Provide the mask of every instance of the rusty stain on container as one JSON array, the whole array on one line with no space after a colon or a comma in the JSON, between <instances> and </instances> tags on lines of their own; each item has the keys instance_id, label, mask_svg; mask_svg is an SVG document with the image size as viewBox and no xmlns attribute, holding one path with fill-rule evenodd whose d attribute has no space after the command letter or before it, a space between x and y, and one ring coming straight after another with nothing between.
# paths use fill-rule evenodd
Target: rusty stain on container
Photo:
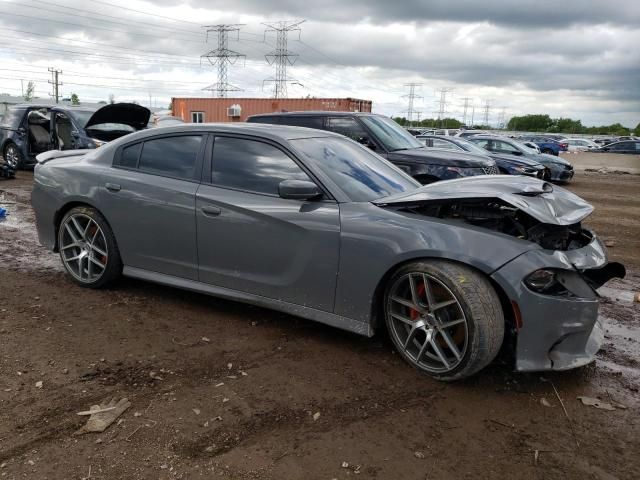
<instances>
[{"instance_id":1,"label":"rusty stain on container","mask_svg":"<svg viewBox=\"0 0 640 480\"><path fill-rule=\"evenodd\" d=\"M340 111L371 112L372 106L372 101L352 98L288 98L284 99L262 98L191 98L173 97L172 102L172 115L182 118L186 122L193 122L193 113L202 112L203 122L244 122L250 115L287 111L308 111L312 110L327 111ZM235 113L228 109L235 105L240 105L240 116L230 116Z\"/></svg>"}]
</instances>

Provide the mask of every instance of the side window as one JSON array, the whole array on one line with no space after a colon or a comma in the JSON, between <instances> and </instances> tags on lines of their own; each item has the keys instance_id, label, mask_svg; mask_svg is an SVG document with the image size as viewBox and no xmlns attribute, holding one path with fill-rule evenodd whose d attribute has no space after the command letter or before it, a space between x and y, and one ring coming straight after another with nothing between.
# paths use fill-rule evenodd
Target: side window
<instances>
[{"instance_id":1,"label":"side window","mask_svg":"<svg viewBox=\"0 0 640 480\"><path fill-rule=\"evenodd\" d=\"M191 114L191 122L194 123L204 123L204 112L200 111L192 111Z\"/></svg>"},{"instance_id":2,"label":"side window","mask_svg":"<svg viewBox=\"0 0 640 480\"><path fill-rule=\"evenodd\" d=\"M368 139L369 135L364 129L354 118L346 117L330 117L328 120L328 130L341 134L357 141L362 141L362 139Z\"/></svg>"},{"instance_id":3,"label":"side window","mask_svg":"<svg viewBox=\"0 0 640 480\"><path fill-rule=\"evenodd\" d=\"M304 127L318 129L323 129L323 117L301 116L291 116L289 117L281 117L281 123L287 125Z\"/></svg>"},{"instance_id":4,"label":"side window","mask_svg":"<svg viewBox=\"0 0 640 480\"><path fill-rule=\"evenodd\" d=\"M219 187L236 189L271 195L278 195L278 188L281 181L290 179L303 180L310 180L304 171L286 154L281 150L271 145L261 142L247 139L224 137L216 137L214 143L211 183Z\"/></svg>"},{"instance_id":5,"label":"side window","mask_svg":"<svg viewBox=\"0 0 640 480\"><path fill-rule=\"evenodd\" d=\"M255 117L248 120L248 122L252 123L273 124L278 124L282 123L280 117L274 116L258 116L260 117Z\"/></svg>"},{"instance_id":6,"label":"side window","mask_svg":"<svg viewBox=\"0 0 640 480\"><path fill-rule=\"evenodd\" d=\"M616 144L611 147L612 150L619 151L631 149L634 146L629 142L623 142Z\"/></svg>"},{"instance_id":7,"label":"side window","mask_svg":"<svg viewBox=\"0 0 640 480\"><path fill-rule=\"evenodd\" d=\"M138 143L123 148L119 158L117 162L117 165L128 168L137 168L139 156L142 149L142 143Z\"/></svg>"},{"instance_id":8,"label":"side window","mask_svg":"<svg viewBox=\"0 0 640 480\"><path fill-rule=\"evenodd\" d=\"M459 150L459 147L452 143L444 140L438 139L433 139L433 147L438 148L450 150Z\"/></svg>"},{"instance_id":9,"label":"side window","mask_svg":"<svg viewBox=\"0 0 640 480\"><path fill-rule=\"evenodd\" d=\"M202 141L202 136L198 135L180 136L168 137L149 140L144 142L139 161L138 168L142 171L161 175L186 179L193 179L195 171L196 162L200 149Z\"/></svg>"},{"instance_id":10,"label":"side window","mask_svg":"<svg viewBox=\"0 0 640 480\"><path fill-rule=\"evenodd\" d=\"M490 141L485 139L477 139L479 140L474 140L474 143L482 148L489 150L491 149Z\"/></svg>"},{"instance_id":11,"label":"side window","mask_svg":"<svg viewBox=\"0 0 640 480\"><path fill-rule=\"evenodd\" d=\"M636 151L640 152L640 142L635 142L635 147Z\"/></svg>"}]
</instances>

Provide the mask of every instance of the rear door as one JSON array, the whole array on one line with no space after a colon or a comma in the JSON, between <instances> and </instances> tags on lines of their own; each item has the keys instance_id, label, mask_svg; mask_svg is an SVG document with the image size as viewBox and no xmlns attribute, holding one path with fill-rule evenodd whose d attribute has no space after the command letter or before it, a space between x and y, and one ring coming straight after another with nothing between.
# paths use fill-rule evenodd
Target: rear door
<instances>
[{"instance_id":1,"label":"rear door","mask_svg":"<svg viewBox=\"0 0 640 480\"><path fill-rule=\"evenodd\" d=\"M199 182L206 138L204 134L181 134L155 138L123 146L116 154L111 174L105 174L100 189L102 197L100 203L114 231L124 264L127 266L188 279L196 280L198 271L196 246L195 195Z\"/></svg>"},{"instance_id":2,"label":"rear door","mask_svg":"<svg viewBox=\"0 0 640 480\"><path fill-rule=\"evenodd\" d=\"M278 196L278 186L281 181L290 179L311 180L310 175L279 145L259 139L232 135L216 135L213 148L212 167L205 166L202 184L197 191L196 202L197 238L199 257L199 278L201 282L331 312L333 307L339 256L339 205L329 198L311 201L283 199Z\"/></svg>"}]
</instances>

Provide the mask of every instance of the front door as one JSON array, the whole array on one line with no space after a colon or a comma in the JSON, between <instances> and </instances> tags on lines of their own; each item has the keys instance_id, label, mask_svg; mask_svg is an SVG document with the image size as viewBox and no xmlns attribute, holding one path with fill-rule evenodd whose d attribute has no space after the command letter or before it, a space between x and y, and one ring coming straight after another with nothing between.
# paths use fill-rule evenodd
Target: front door
<instances>
[{"instance_id":1,"label":"front door","mask_svg":"<svg viewBox=\"0 0 640 480\"><path fill-rule=\"evenodd\" d=\"M215 136L211 173L206 171L196 196L197 237L199 264L199 278L201 282L330 312L333 311L334 294L338 269L340 232L339 205L332 200L324 199L309 201L279 198L278 186L281 181L290 179L311 180L293 158L277 145L253 139L231 136Z\"/></svg>"}]
</instances>

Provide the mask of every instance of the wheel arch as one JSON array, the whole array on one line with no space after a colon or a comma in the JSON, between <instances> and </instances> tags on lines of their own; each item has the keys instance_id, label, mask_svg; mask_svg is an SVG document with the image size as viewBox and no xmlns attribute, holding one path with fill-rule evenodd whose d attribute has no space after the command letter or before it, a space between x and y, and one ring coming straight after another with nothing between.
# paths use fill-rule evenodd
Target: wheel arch
<instances>
[{"instance_id":1,"label":"wheel arch","mask_svg":"<svg viewBox=\"0 0 640 480\"><path fill-rule=\"evenodd\" d=\"M109 221L102 211L91 202L84 199L80 199L67 202L62 207L58 209L54 216L54 252L59 252L58 235L61 222L67 212L76 207L87 207L96 210L105 220L110 228L113 230Z\"/></svg>"},{"instance_id":2,"label":"wheel arch","mask_svg":"<svg viewBox=\"0 0 640 480\"><path fill-rule=\"evenodd\" d=\"M506 292L492 277L488 272L469 263L452 258L428 256L421 256L403 260L393 265L385 272L376 285L372 299L370 316L372 329L377 330L384 325L384 293L388 282L392 275L401 268L410 263L422 261L445 261L453 263L469 268L482 275L488 280L498 296L503 310L505 322L505 345L507 342L507 338L515 334L516 329L516 325L514 308Z\"/></svg>"}]
</instances>

